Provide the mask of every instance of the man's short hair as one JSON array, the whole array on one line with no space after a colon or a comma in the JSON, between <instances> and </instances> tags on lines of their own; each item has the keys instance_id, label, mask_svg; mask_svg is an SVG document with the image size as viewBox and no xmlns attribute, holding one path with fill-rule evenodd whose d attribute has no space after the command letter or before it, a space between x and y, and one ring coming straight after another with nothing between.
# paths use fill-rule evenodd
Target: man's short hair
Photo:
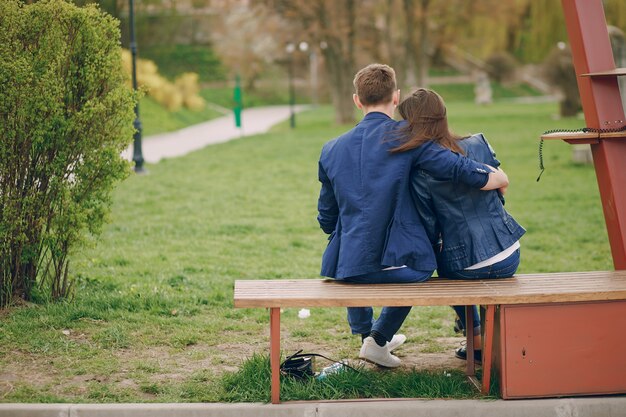
<instances>
[{"instance_id":1,"label":"man's short hair","mask_svg":"<svg viewBox=\"0 0 626 417\"><path fill-rule=\"evenodd\" d=\"M395 72L390 66L382 64L370 64L357 72L353 82L356 94L362 104L368 106L387 103L391 101L394 92L397 88Z\"/></svg>"}]
</instances>

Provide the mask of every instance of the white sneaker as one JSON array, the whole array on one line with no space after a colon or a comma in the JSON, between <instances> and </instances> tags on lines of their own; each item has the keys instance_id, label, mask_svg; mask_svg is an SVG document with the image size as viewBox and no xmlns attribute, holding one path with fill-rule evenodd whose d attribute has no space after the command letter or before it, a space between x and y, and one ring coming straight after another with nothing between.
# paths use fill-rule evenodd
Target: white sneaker
<instances>
[{"instance_id":1,"label":"white sneaker","mask_svg":"<svg viewBox=\"0 0 626 417\"><path fill-rule=\"evenodd\" d=\"M397 357L391 354L387 343L385 346L379 346L371 336L364 339L363 344L360 350L359 358L372 362L381 366L392 368L400 366L401 360Z\"/></svg>"},{"instance_id":2,"label":"white sneaker","mask_svg":"<svg viewBox=\"0 0 626 417\"><path fill-rule=\"evenodd\" d=\"M394 335L391 341L387 342L387 346L390 352L394 351L396 349L402 345L406 340L407 339L405 335L401 334L397 334L395 335Z\"/></svg>"}]
</instances>

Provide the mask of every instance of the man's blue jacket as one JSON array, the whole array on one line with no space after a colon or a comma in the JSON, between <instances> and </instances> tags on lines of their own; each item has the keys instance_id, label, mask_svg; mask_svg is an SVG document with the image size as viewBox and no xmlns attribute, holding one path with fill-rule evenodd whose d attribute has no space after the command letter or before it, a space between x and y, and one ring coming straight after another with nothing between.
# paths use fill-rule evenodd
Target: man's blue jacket
<instances>
[{"instance_id":1,"label":"man's blue jacket","mask_svg":"<svg viewBox=\"0 0 626 417\"><path fill-rule=\"evenodd\" d=\"M318 204L318 221L324 232L330 235L328 245L323 255L321 275L336 278L344 278L377 271L390 266L407 266L416 270L433 272L436 267L435 255L410 194L410 175L413 170L425 170L440 179L463 183L475 188L481 188L487 183L489 171L488 167L430 142L410 151L392 154L390 150L400 144L397 139L397 133L406 123L394 120L379 111L367 114L357 126L341 136L325 144L322 150L319 162L319 179L322 184Z\"/></svg>"}]
</instances>

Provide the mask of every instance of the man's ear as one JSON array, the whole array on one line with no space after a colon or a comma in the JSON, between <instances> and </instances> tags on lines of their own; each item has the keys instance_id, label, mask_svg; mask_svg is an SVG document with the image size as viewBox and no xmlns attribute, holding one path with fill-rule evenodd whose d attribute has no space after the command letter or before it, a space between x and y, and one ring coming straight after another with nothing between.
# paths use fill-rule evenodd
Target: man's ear
<instances>
[{"instance_id":1,"label":"man's ear","mask_svg":"<svg viewBox=\"0 0 626 417\"><path fill-rule=\"evenodd\" d=\"M357 94L353 94L353 101L354 103L357 108L362 110L363 108L363 106Z\"/></svg>"},{"instance_id":2,"label":"man's ear","mask_svg":"<svg viewBox=\"0 0 626 417\"><path fill-rule=\"evenodd\" d=\"M400 89L398 89L393 93L392 97L392 101L394 106L396 106L399 104L400 98Z\"/></svg>"}]
</instances>

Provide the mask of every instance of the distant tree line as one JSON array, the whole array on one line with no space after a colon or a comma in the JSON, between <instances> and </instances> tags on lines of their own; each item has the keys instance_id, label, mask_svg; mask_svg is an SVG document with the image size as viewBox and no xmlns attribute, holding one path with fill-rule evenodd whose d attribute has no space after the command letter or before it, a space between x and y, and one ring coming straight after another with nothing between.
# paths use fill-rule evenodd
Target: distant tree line
<instances>
[{"instance_id":1,"label":"distant tree line","mask_svg":"<svg viewBox=\"0 0 626 417\"><path fill-rule=\"evenodd\" d=\"M257 81L278 65L286 65L291 58L300 68L299 74L306 73L307 55L314 51L320 58L324 79L335 105L337 121L348 122L353 118L350 83L353 73L358 67L373 61L390 63L396 68L401 87L427 86L429 67L443 65L451 59L467 56L486 61L495 55L514 63L541 63L558 42L568 41L560 2L540 0L383 0L135 0L137 31L141 54L155 61L166 75L174 76L179 67L171 62L193 66L187 69L199 73L202 81L230 78L236 73L240 74L247 88L254 88ZM74 0L78 5L95 2L104 10L122 20L122 35L126 43L128 0ZM626 2L622 0L605 0L607 23L626 31ZM289 57L284 46L290 42L297 44L303 41L311 45L306 54L297 50ZM192 57L203 53L202 57L194 62Z\"/></svg>"}]
</instances>

